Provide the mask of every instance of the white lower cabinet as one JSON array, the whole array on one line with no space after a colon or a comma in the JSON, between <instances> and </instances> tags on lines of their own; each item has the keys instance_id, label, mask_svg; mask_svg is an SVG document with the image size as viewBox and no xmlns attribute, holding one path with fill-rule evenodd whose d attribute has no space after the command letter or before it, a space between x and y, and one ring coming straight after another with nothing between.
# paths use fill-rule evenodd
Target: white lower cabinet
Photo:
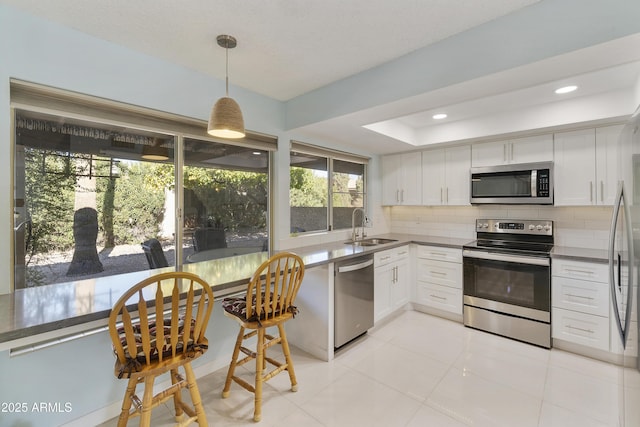
<instances>
[{"instance_id":1,"label":"white lower cabinet","mask_svg":"<svg viewBox=\"0 0 640 427\"><path fill-rule=\"evenodd\" d=\"M610 351L610 297L607 277L608 273L608 268L607 264L592 263L568 260L553 260L552 268L552 338L601 350Z\"/></svg>"},{"instance_id":2,"label":"white lower cabinet","mask_svg":"<svg viewBox=\"0 0 640 427\"><path fill-rule=\"evenodd\" d=\"M418 282L417 289L416 302L417 302L426 306L432 307L449 312L458 314L462 314L462 290L453 288L435 283L423 282Z\"/></svg>"},{"instance_id":3,"label":"white lower cabinet","mask_svg":"<svg viewBox=\"0 0 640 427\"><path fill-rule=\"evenodd\" d=\"M591 315L575 311L553 308L552 315L552 337L555 339L561 339L570 342L606 351L609 351L609 317Z\"/></svg>"},{"instance_id":4,"label":"white lower cabinet","mask_svg":"<svg viewBox=\"0 0 640 427\"><path fill-rule=\"evenodd\" d=\"M462 251L458 249L424 246L419 246L417 253L416 290L414 298L415 303L452 313L462 316Z\"/></svg>"},{"instance_id":5,"label":"white lower cabinet","mask_svg":"<svg viewBox=\"0 0 640 427\"><path fill-rule=\"evenodd\" d=\"M410 275L409 250L409 245L399 247L378 252L374 254L374 321L377 322L405 305L409 302L409 279Z\"/></svg>"}]
</instances>

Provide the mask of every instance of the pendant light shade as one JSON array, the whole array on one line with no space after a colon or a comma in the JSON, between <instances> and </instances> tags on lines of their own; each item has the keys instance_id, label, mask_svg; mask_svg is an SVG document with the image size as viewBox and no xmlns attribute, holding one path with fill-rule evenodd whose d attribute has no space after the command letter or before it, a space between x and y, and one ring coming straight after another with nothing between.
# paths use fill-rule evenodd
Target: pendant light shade
<instances>
[{"instance_id":1,"label":"pendant light shade","mask_svg":"<svg viewBox=\"0 0 640 427\"><path fill-rule=\"evenodd\" d=\"M219 46L225 48L226 52L226 96L219 99L215 104L212 109L208 124L208 134L218 137L225 138L243 138L245 135L244 122L241 110L237 102L233 99L229 97L228 82L228 49L236 47L237 42L234 37L227 35L218 35L217 42Z\"/></svg>"},{"instance_id":2,"label":"pendant light shade","mask_svg":"<svg viewBox=\"0 0 640 427\"><path fill-rule=\"evenodd\" d=\"M214 104L210 117L208 127L208 132L210 135L224 138L243 138L245 135L244 122L241 110L237 102L233 99L229 97L222 97Z\"/></svg>"},{"instance_id":3,"label":"pendant light shade","mask_svg":"<svg viewBox=\"0 0 640 427\"><path fill-rule=\"evenodd\" d=\"M169 159L169 153L167 148L161 145L163 141L159 140L155 140L153 145L147 145L143 146L142 153L141 157L146 160L157 161L164 161Z\"/></svg>"}]
</instances>

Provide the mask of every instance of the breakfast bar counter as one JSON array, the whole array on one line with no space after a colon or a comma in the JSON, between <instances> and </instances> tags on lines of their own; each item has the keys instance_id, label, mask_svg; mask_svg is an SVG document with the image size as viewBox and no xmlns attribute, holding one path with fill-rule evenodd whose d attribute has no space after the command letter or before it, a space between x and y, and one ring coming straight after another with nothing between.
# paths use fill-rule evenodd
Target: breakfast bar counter
<instances>
[{"instance_id":1,"label":"breakfast bar counter","mask_svg":"<svg viewBox=\"0 0 640 427\"><path fill-rule=\"evenodd\" d=\"M106 326L111 307L124 292L136 283L150 276L161 272L172 271L174 266L162 269L146 270L113 276L73 281L18 290L10 294L0 295L0 351L29 343L82 332ZM182 265L182 270L194 273L204 278L212 287L216 298L243 291L251 275L268 256L268 252L256 252L247 254ZM395 234L388 234L380 237L394 239L394 242L372 246L357 246L341 241L289 249L302 257L308 269L356 256L411 243L460 248L466 241L461 239Z\"/></svg>"}]
</instances>

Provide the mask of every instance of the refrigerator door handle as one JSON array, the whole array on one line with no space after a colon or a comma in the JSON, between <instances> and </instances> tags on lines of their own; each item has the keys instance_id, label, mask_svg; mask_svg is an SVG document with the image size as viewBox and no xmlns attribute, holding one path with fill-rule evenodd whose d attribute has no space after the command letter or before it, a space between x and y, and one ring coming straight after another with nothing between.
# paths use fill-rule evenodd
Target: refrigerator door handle
<instances>
[{"instance_id":1,"label":"refrigerator door handle","mask_svg":"<svg viewBox=\"0 0 640 427\"><path fill-rule=\"evenodd\" d=\"M627 258L627 297L625 314L624 337L623 343L625 347L629 334L631 317L633 289L634 285L634 248L632 222L630 212L630 208L628 203L623 203L625 223L628 255ZM624 191L621 190L623 194L622 198L624 201ZM621 182L621 189L623 186Z\"/></svg>"},{"instance_id":2,"label":"refrigerator door handle","mask_svg":"<svg viewBox=\"0 0 640 427\"><path fill-rule=\"evenodd\" d=\"M626 339L625 332L622 327L619 310L616 286L616 273L618 269L614 269L614 261L615 239L616 235L618 218L623 198L622 182L620 182L617 191L612 218L612 221L610 230L608 254L609 260L609 274L611 297L616 326L620 334L623 347L624 348L626 344ZM619 283L620 277L617 277Z\"/></svg>"}]
</instances>

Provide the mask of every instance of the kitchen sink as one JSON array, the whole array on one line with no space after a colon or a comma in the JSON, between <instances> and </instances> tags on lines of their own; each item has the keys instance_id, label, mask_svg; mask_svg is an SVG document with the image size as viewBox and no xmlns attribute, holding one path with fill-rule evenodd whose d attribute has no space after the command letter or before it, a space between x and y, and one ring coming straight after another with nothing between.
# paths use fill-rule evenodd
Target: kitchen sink
<instances>
[{"instance_id":1,"label":"kitchen sink","mask_svg":"<svg viewBox=\"0 0 640 427\"><path fill-rule=\"evenodd\" d=\"M355 246L375 246L388 243L397 242L397 240L395 239L377 238L368 238L370 239L365 239L353 241L348 241L344 243L347 244L351 244Z\"/></svg>"}]
</instances>

